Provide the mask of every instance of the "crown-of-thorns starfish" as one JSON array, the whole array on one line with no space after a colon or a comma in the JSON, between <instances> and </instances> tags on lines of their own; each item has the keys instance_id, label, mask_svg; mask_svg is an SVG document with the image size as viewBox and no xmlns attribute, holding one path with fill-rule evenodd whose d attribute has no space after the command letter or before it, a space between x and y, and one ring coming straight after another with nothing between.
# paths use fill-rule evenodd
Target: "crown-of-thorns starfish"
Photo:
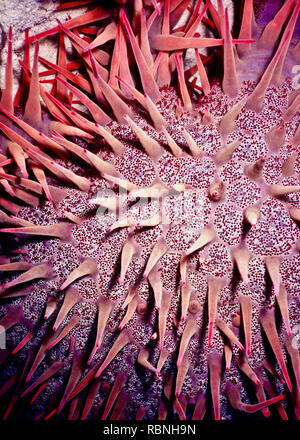
<instances>
[{"instance_id":1,"label":"crown-of-thorns starfish","mask_svg":"<svg viewBox=\"0 0 300 440\"><path fill-rule=\"evenodd\" d=\"M5 81L0 100L0 192L1 249L0 328L7 346L0 350L2 417L14 419L170 419L235 418L240 411L281 419L300 418L300 388L299 355L296 332L299 325L299 255L300 246L299 123L300 89L293 75L300 60L300 47L295 30L300 8L300 0L286 0L280 9L252 0L240 2L240 22L234 26L222 1L150 0L118 1L108 9L92 1L62 2L59 10L85 5L88 11L35 36L26 32L19 90L13 97L13 31L9 29ZM57 64L39 56L39 43L49 36L57 39ZM72 52L66 52L65 41L71 43ZM186 61L192 48L193 55L187 69ZM30 66L30 48L35 52Z\"/></svg>"}]
</instances>

